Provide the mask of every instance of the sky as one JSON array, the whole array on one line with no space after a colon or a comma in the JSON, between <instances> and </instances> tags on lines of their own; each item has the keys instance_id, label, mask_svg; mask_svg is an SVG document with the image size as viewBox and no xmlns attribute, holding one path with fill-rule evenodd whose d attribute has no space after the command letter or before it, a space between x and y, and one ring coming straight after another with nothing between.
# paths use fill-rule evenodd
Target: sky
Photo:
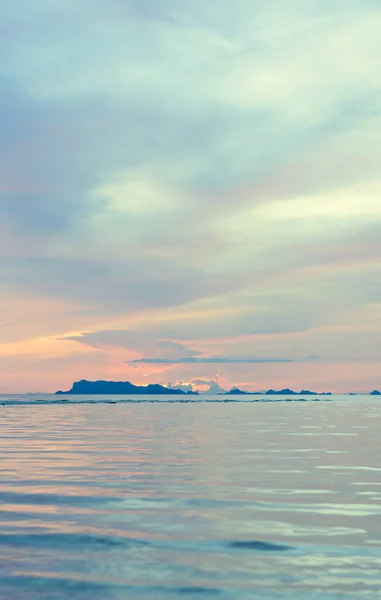
<instances>
[{"instance_id":1,"label":"sky","mask_svg":"<svg viewBox=\"0 0 381 600\"><path fill-rule=\"evenodd\" d=\"M107 379L189 386L198 390L239 387L249 390L290 387L339 392L381 389L381 6L379 0L181 0L25 0L2 3L0 10L0 265L0 393L47 392L69 388L75 379Z\"/></svg>"}]
</instances>

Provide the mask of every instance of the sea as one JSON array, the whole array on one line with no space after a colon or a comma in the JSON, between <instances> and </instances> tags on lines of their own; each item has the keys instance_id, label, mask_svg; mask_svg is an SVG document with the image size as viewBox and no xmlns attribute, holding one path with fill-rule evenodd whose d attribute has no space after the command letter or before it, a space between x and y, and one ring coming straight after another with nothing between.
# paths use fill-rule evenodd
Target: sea
<instances>
[{"instance_id":1,"label":"sea","mask_svg":"<svg viewBox=\"0 0 381 600\"><path fill-rule=\"evenodd\" d=\"M147 396L61 397L38 395L16 396L0 396L0 598L6 600L168 600L182 599L231 600L375 600L381 598L381 398L365 396L300 397Z\"/></svg>"}]
</instances>

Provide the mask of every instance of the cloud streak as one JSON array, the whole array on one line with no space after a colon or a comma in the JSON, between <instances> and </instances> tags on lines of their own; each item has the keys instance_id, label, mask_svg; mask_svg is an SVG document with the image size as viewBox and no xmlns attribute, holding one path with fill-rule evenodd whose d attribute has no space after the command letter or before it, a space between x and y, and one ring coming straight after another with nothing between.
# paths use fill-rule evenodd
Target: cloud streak
<instances>
[{"instance_id":1,"label":"cloud streak","mask_svg":"<svg viewBox=\"0 0 381 600\"><path fill-rule=\"evenodd\" d=\"M255 364L278 363L287 363L300 362L291 359L279 358L253 358L245 357L241 358L227 357L186 357L175 359L171 359L158 357L152 358L149 357L130 361L130 364L176 364L194 365L195 364Z\"/></svg>"}]
</instances>

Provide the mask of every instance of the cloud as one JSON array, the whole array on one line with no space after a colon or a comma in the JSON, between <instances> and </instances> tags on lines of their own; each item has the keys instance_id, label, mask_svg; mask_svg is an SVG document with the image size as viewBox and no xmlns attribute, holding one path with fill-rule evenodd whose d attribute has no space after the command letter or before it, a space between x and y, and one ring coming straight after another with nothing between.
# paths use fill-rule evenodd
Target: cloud
<instances>
[{"instance_id":1,"label":"cloud","mask_svg":"<svg viewBox=\"0 0 381 600\"><path fill-rule=\"evenodd\" d=\"M0 81L0 106L3 122L0 150L0 255L2 307L6 341L25 343L43 337L72 348L72 341L97 348L126 367L125 359L153 369L172 365L180 380L182 371L207 369L218 358L226 371L243 370L252 361L301 360L316 353L309 346L322 329L330 343L319 342L319 355L349 355L342 338L330 330L352 322L353 331L371 320L377 326L375 307L379 296L380 161L381 89L379 70L381 9L374 0L331 2L237 0L234 7L226 1L114 0L86 0L69 7L65 1L27 0L3 4L0 52L6 57ZM371 354L377 354L373 337Z\"/></svg>"},{"instance_id":2,"label":"cloud","mask_svg":"<svg viewBox=\"0 0 381 600\"><path fill-rule=\"evenodd\" d=\"M182 305L201 297L209 295L216 288L214 282L206 275L190 268L186 269L170 261L156 259L148 260L142 256L126 259L121 267L110 261L98 259L94 260L48 257L31 258L5 258L1 262L3 276L2 285L21 292L67 301L81 306L85 306L97 313L123 313L128 310L145 309ZM220 288L227 287L221 277Z\"/></svg>"},{"instance_id":3,"label":"cloud","mask_svg":"<svg viewBox=\"0 0 381 600\"><path fill-rule=\"evenodd\" d=\"M166 359L184 358L190 355L196 356L200 353L195 349L191 349L184 344L174 340L162 339L158 339L148 331L140 331L126 330L122 331L114 330L99 331L83 333L80 335L73 335L63 338L67 341L74 341L86 346L97 348L117 347L137 353L158 352Z\"/></svg>"},{"instance_id":4,"label":"cloud","mask_svg":"<svg viewBox=\"0 0 381 600\"><path fill-rule=\"evenodd\" d=\"M132 361L133 364L193 364L238 364L281 363L299 362L291 359L277 358L256 358L244 357L240 358L228 357L192 357L187 357L175 359L170 359L158 357L154 358L143 358Z\"/></svg>"},{"instance_id":5,"label":"cloud","mask_svg":"<svg viewBox=\"0 0 381 600\"><path fill-rule=\"evenodd\" d=\"M191 378L188 380L179 380L172 383L168 382L167 386L172 388L181 389L186 392L189 391L200 391L204 393L215 394L223 393L223 392L227 391L219 385L223 382L223 378L220 373L211 378L206 377L198 378Z\"/></svg>"},{"instance_id":6,"label":"cloud","mask_svg":"<svg viewBox=\"0 0 381 600\"><path fill-rule=\"evenodd\" d=\"M0 208L2 217L7 219L11 225L36 234L57 233L65 229L79 216L86 217L86 188L93 183L93 175L81 168L81 161L75 147L75 140L71 139L71 129L67 107L47 105L37 101L21 84L3 77L0 80L1 110L6 124L4 134L0 141L1 160L0 165Z\"/></svg>"}]
</instances>

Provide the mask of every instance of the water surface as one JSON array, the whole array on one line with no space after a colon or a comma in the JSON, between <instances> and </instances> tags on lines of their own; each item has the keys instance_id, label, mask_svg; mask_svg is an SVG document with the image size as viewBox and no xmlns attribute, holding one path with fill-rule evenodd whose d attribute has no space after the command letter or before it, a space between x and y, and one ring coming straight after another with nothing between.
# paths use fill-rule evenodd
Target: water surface
<instances>
[{"instance_id":1,"label":"water surface","mask_svg":"<svg viewBox=\"0 0 381 600\"><path fill-rule=\"evenodd\" d=\"M381 591L381 400L376 398L284 399L237 398L225 403L225 398L181 398L182 403L173 398L92 398L96 404L83 404L86 398L71 398L69 402L40 396L40 405L34 405L35 397L1 397L0 402L0 597L15 600L103 600L189 598L330 600L377 599Z\"/></svg>"}]
</instances>

